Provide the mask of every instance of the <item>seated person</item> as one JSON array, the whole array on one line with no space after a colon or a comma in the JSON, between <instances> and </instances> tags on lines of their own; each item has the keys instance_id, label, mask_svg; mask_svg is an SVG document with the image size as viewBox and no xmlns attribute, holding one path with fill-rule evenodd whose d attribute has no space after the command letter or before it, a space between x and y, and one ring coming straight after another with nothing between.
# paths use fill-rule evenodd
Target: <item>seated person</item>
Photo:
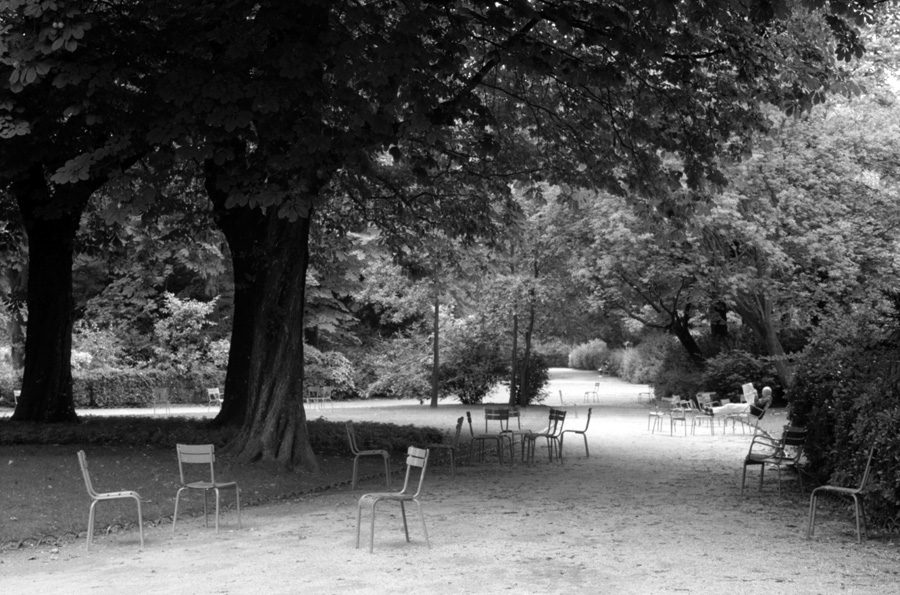
<instances>
[{"instance_id":1,"label":"seated person","mask_svg":"<svg viewBox=\"0 0 900 595\"><path fill-rule=\"evenodd\" d=\"M707 412L713 415L725 415L750 413L757 416L764 409L770 405L772 401L772 389L769 387L763 387L761 395L756 398L754 403L747 402L743 403L730 403L720 406L714 406L706 409Z\"/></svg>"}]
</instances>

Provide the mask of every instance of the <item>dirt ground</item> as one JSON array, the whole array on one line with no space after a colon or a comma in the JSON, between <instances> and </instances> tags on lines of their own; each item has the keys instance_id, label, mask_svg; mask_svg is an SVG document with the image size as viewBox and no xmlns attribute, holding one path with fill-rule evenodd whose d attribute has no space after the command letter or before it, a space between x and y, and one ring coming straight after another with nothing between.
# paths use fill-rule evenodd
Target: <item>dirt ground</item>
<instances>
[{"instance_id":1,"label":"dirt ground","mask_svg":"<svg viewBox=\"0 0 900 595\"><path fill-rule=\"evenodd\" d=\"M383 477L370 475L356 492L344 487L276 504L245 508L240 529L233 509L223 515L219 534L204 527L201 519L180 520L176 534L167 525L145 528L145 548L140 548L136 531L100 536L88 553L83 539L68 546L17 550L0 555L1 593L134 594L322 594L410 592L437 595L465 593L589 593L634 594L679 593L752 595L899 593L900 551L893 537L876 535L857 545L852 510L838 500L823 503L812 540L806 540L808 493L799 494L795 476L786 476L780 496L774 471L767 474L763 493L756 492L757 471L750 470L750 490L740 496L741 462L750 442L750 435L703 431L648 432L646 404L638 402L639 387L603 378L598 403L583 404L583 394L598 380L595 374L554 370L553 386L570 405L565 427L583 429L588 406L594 409L587 435L591 454L587 458L580 436L566 435L564 464L548 463L545 451L539 451L537 464L499 465L495 459L459 467L454 477L446 465L433 465L426 478L423 506L431 547L427 547L414 506L409 508L410 544L405 541L398 507L383 503L377 510L374 554L367 551L368 523L364 516L361 548L355 548L357 500L363 492L383 490ZM435 410L412 403L378 408L360 404L311 413L329 418L424 423L450 429L466 407L445 403ZM522 426L538 430L546 420L546 407L532 407L523 416ZM776 434L785 421L785 412L776 410L764 421ZM483 419L478 408L469 407L478 423ZM559 404L556 391L546 404Z\"/></svg>"}]
</instances>

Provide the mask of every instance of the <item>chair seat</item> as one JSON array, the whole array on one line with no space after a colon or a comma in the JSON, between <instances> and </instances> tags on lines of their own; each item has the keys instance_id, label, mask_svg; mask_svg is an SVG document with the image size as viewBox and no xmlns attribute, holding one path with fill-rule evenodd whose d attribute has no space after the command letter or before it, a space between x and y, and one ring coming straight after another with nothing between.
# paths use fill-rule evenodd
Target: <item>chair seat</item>
<instances>
[{"instance_id":1,"label":"chair seat","mask_svg":"<svg viewBox=\"0 0 900 595\"><path fill-rule=\"evenodd\" d=\"M238 484L235 482L218 482L198 481L185 484L182 486L183 488L198 489L206 489L229 488L234 487Z\"/></svg>"},{"instance_id":2,"label":"chair seat","mask_svg":"<svg viewBox=\"0 0 900 595\"><path fill-rule=\"evenodd\" d=\"M111 499L131 497L140 499L139 493L135 491L120 491L118 492L99 493L94 496L95 499Z\"/></svg>"}]
</instances>

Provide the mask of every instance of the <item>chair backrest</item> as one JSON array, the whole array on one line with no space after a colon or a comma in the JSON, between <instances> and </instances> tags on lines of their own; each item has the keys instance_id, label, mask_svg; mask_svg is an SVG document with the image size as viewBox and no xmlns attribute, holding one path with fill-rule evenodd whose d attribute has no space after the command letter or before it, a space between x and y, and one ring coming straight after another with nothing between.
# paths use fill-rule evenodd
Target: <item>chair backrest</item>
<instances>
[{"instance_id":1,"label":"chair backrest","mask_svg":"<svg viewBox=\"0 0 900 595\"><path fill-rule=\"evenodd\" d=\"M584 429L583 431L587 431L590 423L591 418L592 408L589 408L587 414L587 418Z\"/></svg>"},{"instance_id":2,"label":"chair backrest","mask_svg":"<svg viewBox=\"0 0 900 595\"><path fill-rule=\"evenodd\" d=\"M352 421L349 420L345 422L345 426L348 439L351 450L351 452L355 455L359 454L360 450L357 443L357 438L354 425Z\"/></svg>"},{"instance_id":3,"label":"chair backrest","mask_svg":"<svg viewBox=\"0 0 900 595\"><path fill-rule=\"evenodd\" d=\"M494 421L498 423L500 427L500 432L504 432L508 431L509 413L510 411L508 407L486 407L484 411L485 427L485 431L487 434L489 427L489 422Z\"/></svg>"},{"instance_id":4,"label":"chair backrest","mask_svg":"<svg viewBox=\"0 0 900 595\"><path fill-rule=\"evenodd\" d=\"M18 404L17 403L18 399L21 395L21 390L13 390L14 403Z\"/></svg>"},{"instance_id":5,"label":"chair backrest","mask_svg":"<svg viewBox=\"0 0 900 595\"><path fill-rule=\"evenodd\" d=\"M412 497L416 498L420 495L431 450L418 448L411 446L408 449L406 463L407 467L403 487L400 493L406 493L413 468L420 468L417 490Z\"/></svg>"},{"instance_id":6,"label":"chair backrest","mask_svg":"<svg viewBox=\"0 0 900 595\"><path fill-rule=\"evenodd\" d=\"M176 444L176 449L179 467L180 478L182 484L186 484L184 469L184 465L199 464L208 465L210 474L210 482L215 483L215 474L214 465L215 461L214 448L214 444Z\"/></svg>"},{"instance_id":7,"label":"chair backrest","mask_svg":"<svg viewBox=\"0 0 900 595\"><path fill-rule=\"evenodd\" d=\"M518 407L510 407L508 411L508 416L509 420L515 418L517 425L517 429L521 430L521 413Z\"/></svg>"},{"instance_id":8,"label":"chair backrest","mask_svg":"<svg viewBox=\"0 0 900 595\"><path fill-rule=\"evenodd\" d=\"M792 458L797 462L802 457L803 451L807 437L808 432L805 428L785 426L781 438L781 447L784 453L783 456Z\"/></svg>"},{"instance_id":9,"label":"chair backrest","mask_svg":"<svg viewBox=\"0 0 900 595\"><path fill-rule=\"evenodd\" d=\"M321 388L321 395L320 393L321 398L326 399L331 399L333 390L333 387L329 386L326 386Z\"/></svg>"},{"instance_id":10,"label":"chair backrest","mask_svg":"<svg viewBox=\"0 0 900 595\"><path fill-rule=\"evenodd\" d=\"M546 433L552 436L559 436L562 431L566 415L566 411L559 409L551 408L549 412L549 419L547 431Z\"/></svg>"},{"instance_id":11,"label":"chair backrest","mask_svg":"<svg viewBox=\"0 0 900 595\"><path fill-rule=\"evenodd\" d=\"M79 450L77 454L81 470L88 494L92 498L96 498L98 495L94 488L90 477L85 453L83 450Z\"/></svg>"},{"instance_id":12,"label":"chair backrest","mask_svg":"<svg viewBox=\"0 0 900 595\"><path fill-rule=\"evenodd\" d=\"M207 390L210 401L217 400L219 400L221 396L219 388L208 388Z\"/></svg>"},{"instance_id":13,"label":"chair backrest","mask_svg":"<svg viewBox=\"0 0 900 595\"><path fill-rule=\"evenodd\" d=\"M453 447L456 448L459 446L460 437L462 428L464 421L464 417L460 416L457 420L455 435L452 444Z\"/></svg>"},{"instance_id":14,"label":"chair backrest","mask_svg":"<svg viewBox=\"0 0 900 595\"><path fill-rule=\"evenodd\" d=\"M874 446L870 448L865 469L863 474L860 480L857 490L862 491L865 487L869 479L871 472L872 462L875 452L875 448Z\"/></svg>"},{"instance_id":15,"label":"chair backrest","mask_svg":"<svg viewBox=\"0 0 900 595\"><path fill-rule=\"evenodd\" d=\"M472 422L471 413L467 411L466 413L466 417L468 421L468 425L470 430L470 434L474 439L475 435Z\"/></svg>"}]
</instances>

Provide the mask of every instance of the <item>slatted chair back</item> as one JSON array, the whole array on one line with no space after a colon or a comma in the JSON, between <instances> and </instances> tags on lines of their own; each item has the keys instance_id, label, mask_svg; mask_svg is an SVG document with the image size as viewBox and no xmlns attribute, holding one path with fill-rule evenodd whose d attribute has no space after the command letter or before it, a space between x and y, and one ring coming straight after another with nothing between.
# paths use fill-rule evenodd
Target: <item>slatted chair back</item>
<instances>
[{"instance_id":1,"label":"slatted chair back","mask_svg":"<svg viewBox=\"0 0 900 595\"><path fill-rule=\"evenodd\" d=\"M89 472L88 465L84 451L78 451L77 454L81 470L88 494L93 499L98 498L98 492L94 489Z\"/></svg>"},{"instance_id":2,"label":"slatted chair back","mask_svg":"<svg viewBox=\"0 0 900 595\"><path fill-rule=\"evenodd\" d=\"M346 432L348 437L348 441L351 449L352 454L359 455L361 451L358 446L357 437L354 425L352 421L345 422Z\"/></svg>"},{"instance_id":3,"label":"slatted chair back","mask_svg":"<svg viewBox=\"0 0 900 595\"><path fill-rule=\"evenodd\" d=\"M563 427L566 415L566 411L559 409L551 408L549 414L549 421L547 430L545 433L552 437L559 437L563 431Z\"/></svg>"},{"instance_id":4,"label":"slatted chair back","mask_svg":"<svg viewBox=\"0 0 900 595\"><path fill-rule=\"evenodd\" d=\"M215 457L213 444L176 444L176 448L181 482L184 486L188 483L185 479L184 465L208 465L210 477L209 482L215 485Z\"/></svg>"},{"instance_id":5,"label":"slatted chair back","mask_svg":"<svg viewBox=\"0 0 900 595\"><path fill-rule=\"evenodd\" d=\"M507 432L508 430L510 409L507 407L486 407L484 411L485 427L485 433L489 433L489 422L497 422L499 425L499 433Z\"/></svg>"},{"instance_id":6,"label":"slatted chair back","mask_svg":"<svg viewBox=\"0 0 900 595\"><path fill-rule=\"evenodd\" d=\"M403 487L399 493L406 494L409 488L410 479L413 469L419 468L419 476L415 493L410 497L418 498L421 492L430 453L429 449L422 449L414 447L409 447L408 450L406 462L407 467Z\"/></svg>"}]
</instances>

